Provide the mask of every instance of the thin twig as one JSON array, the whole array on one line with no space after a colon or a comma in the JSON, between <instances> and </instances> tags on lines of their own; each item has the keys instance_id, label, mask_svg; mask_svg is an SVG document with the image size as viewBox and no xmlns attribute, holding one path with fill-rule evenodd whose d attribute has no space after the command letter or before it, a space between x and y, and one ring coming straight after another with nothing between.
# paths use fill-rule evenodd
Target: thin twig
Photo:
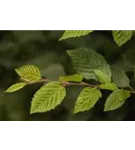
<instances>
[{"instance_id":1,"label":"thin twig","mask_svg":"<svg viewBox=\"0 0 135 150\"><path fill-rule=\"evenodd\" d=\"M100 88L99 85L100 84L93 85L95 84L91 84L84 82L77 82L79 83L75 82L64 82L66 81L60 83L65 87L68 86L80 86L91 87ZM32 82L29 82L25 80L20 79L22 80L22 81L27 83L28 84L33 84L40 83L53 82L51 80L47 79L43 79L36 81ZM131 92L129 93L134 93L135 95L135 90L131 87L130 86L128 87L132 90L127 90Z\"/></svg>"},{"instance_id":2,"label":"thin twig","mask_svg":"<svg viewBox=\"0 0 135 150\"><path fill-rule=\"evenodd\" d=\"M128 89L132 89L130 90L135 92L133 88L131 86L127 86L130 88Z\"/></svg>"},{"instance_id":3,"label":"thin twig","mask_svg":"<svg viewBox=\"0 0 135 150\"><path fill-rule=\"evenodd\" d=\"M77 82L62 82L63 85L68 86L73 86L71 85L76 86L81 86L94 87L98 87L100 85L94 85L83 82L75 83Z\"/></svg>"}]
</instances>

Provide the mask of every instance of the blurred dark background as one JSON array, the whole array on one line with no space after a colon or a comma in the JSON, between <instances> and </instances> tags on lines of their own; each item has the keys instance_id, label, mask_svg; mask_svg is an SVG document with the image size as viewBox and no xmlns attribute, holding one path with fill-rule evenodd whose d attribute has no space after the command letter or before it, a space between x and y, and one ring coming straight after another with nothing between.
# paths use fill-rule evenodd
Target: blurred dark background
<instances>
[{"instance_id":1,"label":"blurred dark background","mask_svg":"<svg viewBox=\"0 0 135 150\"><path fill-rule=\"evenodd\" d=\"M111 31L95 31L91 34L84 37L77 38L73 39L69 39L64 41L57 41L62 35L64 31L0 31L0 120L3 121L114 121L135 121L135 95L131 96L122 107L117 110L109 112L103 112L103 109L105 101L110 92L106 91L101 91L103 92L103 96L96 105L94 109L81 113L74 115L72 113L76 99L81 89L80 87L67 87L67 95L61 105L56 108L56 109L46 113L29 115L32 96L41 85L39 84L28 86L21 90L10 94L4 93L4 90L10 86L10 85L19 81L18 77L14 70L15 68L20 67L24 65L37 65L40 69L43 76L52 80L57 80L59 75L69 75L75 73L75 71L71 63L70 59L66 53L66 50L71 49L82 47L90 48L95 50L101 54L105 57L109 64L116 64L125 70L127 74L130 79L131 86L135 89L135 80L133 76L133 72L135 64L135 39L134 37L124 45L120 47L117 46L113 39Z\"/></svg>"}]
</instances>

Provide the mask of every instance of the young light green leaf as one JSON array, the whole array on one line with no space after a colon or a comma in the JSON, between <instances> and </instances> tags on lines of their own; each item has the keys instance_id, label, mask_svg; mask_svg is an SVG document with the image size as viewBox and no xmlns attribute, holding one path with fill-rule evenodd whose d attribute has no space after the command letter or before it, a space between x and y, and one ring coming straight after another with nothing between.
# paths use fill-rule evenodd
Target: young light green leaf
<instances>
[{"instance_id":1,"label":"young light green leaf","mask_svg":"<svg viewBox=\"0 0 135 150\"><path fill-rule=\"evenodd\" d=\"M83 80L83 76L78 74L73 74L75 75L64 76L60 76L59 79L60 82L65 82L63 81L68 82L72 81L75 82L81 82Z\"/></svg>"},{"instance_id":2,"label":"young light green leaf","mask_svg":"<svg viewBox=\"0 0 135 150\"><path fill-rule=\"evenodd\" d=\"M73 65L77 72L83 76L84 78L89 79L93 79L98 80L97 77L94 72L94 69L100 70L101 71L106 75L111 78L111 71L109 66L107 62L102 55L101 55L97 53L93 50L91 50L84 48L80 48L78 49L72 50L68 50L67 52L68 54L71 58Z\"/></svg>"},{"instance_id":3,"label":"young light green leaf","mask_svg":"<svg viewBox=\"0 0 135 150\"><path fill-rule=\"evenodd\" d=\"M74 112L75 113L82 112L88 110L89 110L94 107L97 102L102 95L99 89L88 87L87 87L83 89L78 98L75 105Z\"/></svg>"},{"instance_id":4,"label":"young light green leaf","mask_svg":"<svg viewBox=\"0 0 135 150\"><path fill-rule=\"evenodd\" d=\"M5 92L9 93L14 92L20 89L21 89L26 85L28 84L21 82L16 84L15 84L9 87Z\"/></svg>"},{"instance_id":5,"label":"young light green leaf","mask_svg":"<svg viewBox=\"0 0 135 150\"><path fill-rule=\"evenodd\" d=\"M93 30L66 30L62 36L59 40L59 41L64 40L70 38L72 38L84 36L88 34L93 32Z\"/></svg>"},{"instance_id":6,"label":"young light green leaf","mask_svg":"<svg viewBox=\"0 0 135 150\"><path fill-rule=\"evenodd\" d=\"M123 69L120 68L114 65L112 67L111 65L112 77L112 81L119 87L124 87L122 88L126 87L129 87L129 81L130 83L129 79Z\"/></svg>"},{"instance_id":7,"label":"young light green leaf","mask_svg":"<svg viewBox=\"0 0 135 150\"><path fill-rule=\"evenodd\" d=\"M115 85L117 84L111 83L105 83L107 84L102 84L98 86L102 89L114 91L115 90L119 88Z\"/></svg>"},{"instance_id":8,"label":"young light green leaf","mask_svg":"<svg viewBox=\"0 0 135 150\"><path fill-rule=\"evenodd\" d=\"M121 89L118 89L114 91L107 99L105 104L104 111L111 111L117 109L122 106L125 102L127 98L129 98L131 94L130 93L129 91Z\"/></svg>"},{"instance_id":9,"label":"young light green leaf","mask_svg":"<svg viewBox=\"0 0 135 150\"><path fill-rule=\"evenodd\" d=\"M41 79L41 75L40 71L38 67L34 65L27 65L23 66L21 68L15 69L15 70L19 76L20 76L22 80L29 82L35 82L40 80Z\"/></svg>"},{"instance_id":10,"label":"young light green leaf","mask_svg":"<svg viewBox=\"0 0 135 150\"><path fill-rule=\"evenodd\" d=\"M111 78L107 75L101 71L96 69L94 71L100 83L110 83L111 82Z\"/></svg>"},{"instance_id":11,"label":"young light green leaf","mask_svg":"<svg viewBox=\"0 0 135 150\"><path fill-rule=\"evenodd\" d=\"M114 40L117 44L119 46L123 45L125 43L129 40L130 40L133 34L133 31L132 30L126 31L128 30L114 30L113 32L113 36Z\"/></svg>"},{"instance_id":12,"label":"young light green leaf","mask_svg":"<svg viewBox=\"0 0 135 150\"><path fill-rule=\"evenodd\" d=\"M35 94L32 100L31 108L30 112L31 114L36 113L41 113L49 111L53 109L60 104L66 95L66 91L64 87L58 82L51 82L46 85L42 86Z\"/></svg>"}]
</instances>

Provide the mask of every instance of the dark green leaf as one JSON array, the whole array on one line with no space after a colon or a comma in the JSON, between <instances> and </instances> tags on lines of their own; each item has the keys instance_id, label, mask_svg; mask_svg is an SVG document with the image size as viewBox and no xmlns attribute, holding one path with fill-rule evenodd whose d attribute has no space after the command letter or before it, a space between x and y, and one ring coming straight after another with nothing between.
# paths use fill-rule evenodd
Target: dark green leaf
<instances>
[{"instance_id":1,"label":"dark green leaf","mask_svg":"<svg viewBox=\"0 0 135 150\"><path fill-rule=\"evenodd\" d=\"M111 78L111 73L110 68L107 62L102 55L101 55L97 53L93 50L91 50L84 48L80 48L78 49L72 50L68 50L67 52L70 57L71 57L73 65L74 65L74 67L78 73L82 75L84 78L89 79L93 79L98 80L96 75L95 74L94 69L100 70L101 71L106 75Z\"/></svg>"},{"instance_id":2,"label":"dark green leaf","mask_svg":"<svg viewBox=\"0 0 135 150\"><path fill-rule=\"evenodd\" d=\"M124 87L122 88L126 87L129 87L129 79L125 72L124 71L124 70L116 66L112 66L111 68L112 74L112 79L115 84L119 87Z\"/></svg>"},{"instance_id":3,"label":"dark green leaf","mask_svg":"<svg viewBox=\"0 0 135 150\"><path fill-rule=\"evenodd\" d=\"M102 72L103 71L97 70L95 69L94 71L100 83L110 83L111 82L111 78L109 76Z\"/></svg>"}]
</instances>

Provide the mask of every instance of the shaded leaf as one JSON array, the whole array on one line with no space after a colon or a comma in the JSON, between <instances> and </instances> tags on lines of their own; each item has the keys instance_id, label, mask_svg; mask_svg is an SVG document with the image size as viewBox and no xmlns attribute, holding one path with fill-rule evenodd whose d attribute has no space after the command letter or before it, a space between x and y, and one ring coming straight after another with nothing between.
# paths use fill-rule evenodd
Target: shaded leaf
<instances>
[{"instance_id":1,"label":"shaded leaf","mask_svg":"<svg viewBox=\"0 0 135 150\"><path fill-rule=\"evenodd\" d=\"M66 95L66 91L64 87L58 82L51 82L46 85L42 86L35 94L32 100L31 108L30 112L31 114L34 113L41 113L49 111L53 109L62 102L62 101Z\"/></svg>"},{"instance_id":2,"label":"shaded leaf","mask_svg":"<svg viewBox=\"0 0 135 150\"><path fill-rule=\"evenodd\" d=\"M84 78L89 79L93 79L98 80L97 77L94 72L94 69L100 70L101 71L109 77L111 77L111 73L110 68L107 62L102 55L101 55L97 53L93 50L91 50L84 48L80 48L78 49L72 50L68 50L67 52L68 54L71 58L73 65L77 72L83 76Z\"/></svg>"},{"instance_id":3,"label":"shaded leaf","mask_svg":"<svg viewBox=\"0 0 135 150\"><path fill-rule=\"evenodd\" d=\"M78 98L75 105L74 112L75 113L82 112L88 110L89 110L94 107L97 102L102 95L99 89L88 87L87 87L83 89Z\"/></svg>"},{"instance_id":4,"label":"shaded leaf","mask_svg":"<svg viewBox=\"0 0 135 150\"><path fill-rule=\"evenodd\" d=\"M113 65L114 66L111 66L112 75L112 79L115 84L119 87L124 87L122 88L126 87L129 87L129 84L130 82L128 77L124 71L124 70L118 67Z\"/></svg>"},{"instance_id":5,"label":"shaded leaf","mask_svg":"<svg viewBox=\"0 0 135 150\"><path fill-rule=\"evenodd\" d=\"M104 73L102 71L98 70L95 69L94 71L100 83L110 83L111 82L111 78Z\"/></svg>"},{"instance_id":6,"label":"shaded leaf","mask_svg":"<svg viewBox=\"0 0 135 150\"><path fill-rule=\"evenodd\" d=\"M104 111L109 111L117 109L123 105L125 103L126 99L130 97L130 92L126 90L120 89L118 89L114 91L107 99L105 104Z\"/></svg>"}]
</instances>

